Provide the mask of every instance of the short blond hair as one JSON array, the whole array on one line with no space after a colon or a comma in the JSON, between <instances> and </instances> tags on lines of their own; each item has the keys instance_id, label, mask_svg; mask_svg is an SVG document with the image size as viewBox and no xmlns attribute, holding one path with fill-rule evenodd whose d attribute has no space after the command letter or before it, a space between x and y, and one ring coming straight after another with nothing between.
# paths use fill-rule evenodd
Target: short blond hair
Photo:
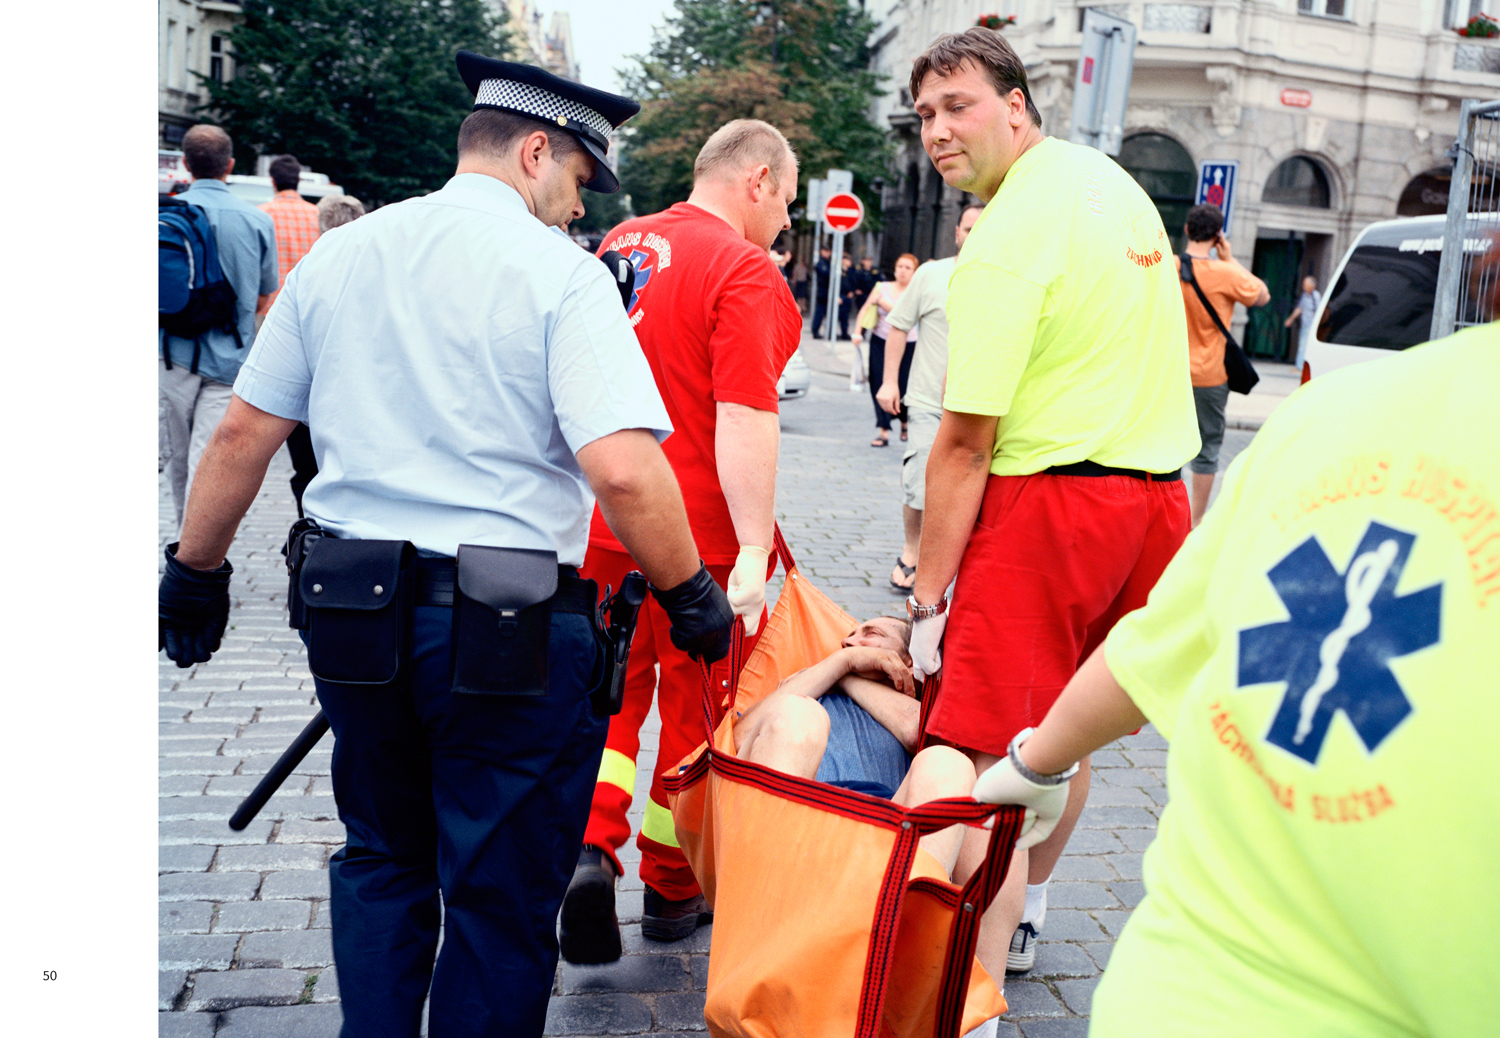
<instances>
[{"instance_id":1,"label":"short blond hair","mask_svg":"<svg viewBox=\"0 0 1500 1038\"><path fill-rule=\"evenodd\" d=\"M705 143L695 159L693 174L694 184L707 177L766 165L769 169L774 188L779 191L782 173L789 168L794 177L797 170L796 154L784 135L769 123L755 119L735 119L716 130Z\"/></svg>"}]
</instances>

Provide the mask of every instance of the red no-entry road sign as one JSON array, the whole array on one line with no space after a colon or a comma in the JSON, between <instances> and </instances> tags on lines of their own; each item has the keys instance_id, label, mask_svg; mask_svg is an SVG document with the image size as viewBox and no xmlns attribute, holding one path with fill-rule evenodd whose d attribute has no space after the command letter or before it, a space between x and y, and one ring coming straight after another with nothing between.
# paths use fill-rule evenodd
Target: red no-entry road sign
<instances>
[{"instance_id":1,"label":"red no-entry road sign","mask_svg":"<svg viewBox=\"0 0 1500 1038\"><path fill-rule=\"evenodd\" d=\"M829 227L838 232L846 233L856 228L862 220L864 213L864 206L857 196L846 193L839 193L830 197L824 205L824 218Z\"/></svg>"}]
</instances>

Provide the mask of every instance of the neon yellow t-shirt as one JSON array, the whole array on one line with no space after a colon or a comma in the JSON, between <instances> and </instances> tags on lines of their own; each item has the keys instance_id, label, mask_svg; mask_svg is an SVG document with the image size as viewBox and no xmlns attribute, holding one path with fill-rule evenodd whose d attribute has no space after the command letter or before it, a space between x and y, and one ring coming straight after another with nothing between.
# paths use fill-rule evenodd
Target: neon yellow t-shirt
<instances>
[{"instance_id":1,"label":"neon yellow t-shirt","mask_svg":"<svg viewBox=\"0 0 1500 1038\"><path fill-rule=\"evenodd\" d=\"M1145 607L1121 620L1104 645L1113 674L1171 744L1166 764L1170 803L1143 864L1147 895L1126 926L1093 999L1092 1036L1114 1036L1472 1036L1495 1033L1500 1016L1500 757L1492 743L1500 718L1500 424L1490 418L1500 377L1500 325L1492 324L1390 358L1331 373L1293 394L1228 471L1221 497L1166 570Z\"/></svg>"},{"instance_id":2,"label":"neon yellow t-shirt","mask_svg":"<svg viewBox=\"0 0 1500 1038\"><path fill-rule=\"evenodd\" d=\"M1000 418L991 473L1023 476L1052 466L1090 460L1104 465L1157 472L1175 471L1198 452L1199 442L1189 371L1184 308L1169 241L1149 196L1111 159L1095 150L1047 137L1016 160L962 248L948 296L949 364L945 409Z\"/></svg>"}]
</instances>

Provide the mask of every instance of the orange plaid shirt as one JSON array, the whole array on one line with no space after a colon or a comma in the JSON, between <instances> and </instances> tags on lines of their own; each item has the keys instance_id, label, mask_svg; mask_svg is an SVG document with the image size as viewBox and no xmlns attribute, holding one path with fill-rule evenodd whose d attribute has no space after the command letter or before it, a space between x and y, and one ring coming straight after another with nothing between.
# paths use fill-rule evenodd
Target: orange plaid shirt
<instances>
[{"instance_id":1,"label":"orange plaid shirt","mask_svg":"<svg viewBox=\"0 0 1500 1038\"><path fill-rule=\"evenodd\" d=\"M295 189L277 192L271 201L261 204L259 208L271 216L274 224L280 272L280 284L284 284L288 272L310 249L319 235L318 211L316 206L303 200ZM272 303L281 288L278 284L278 291L272 295Z\"/></svg>"}]
</instances>

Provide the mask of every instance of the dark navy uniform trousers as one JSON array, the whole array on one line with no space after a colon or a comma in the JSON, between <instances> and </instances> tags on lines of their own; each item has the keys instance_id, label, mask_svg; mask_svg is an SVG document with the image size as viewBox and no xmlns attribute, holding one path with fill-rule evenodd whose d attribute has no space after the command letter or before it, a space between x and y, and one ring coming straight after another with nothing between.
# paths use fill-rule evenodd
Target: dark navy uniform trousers
<instances>
[{"instance_id":1,"label":"dark navy uniform trousers","mask_svg":"<svg viewBox=\"0 0 1500 1038\"><path fill-rule=\"evenodd\" d=\"M332 762L334 792L348 841L330 862L332 942L344 1013L343 1038L416 1038L430 984L430 1038L541 1035L558 955L554 925L565 888L576 865L608 726L592 707L587 692L598 651L589 617L554 611L551 628L549 693L535 697L454 694L450 689L451 608L423 606L415 610L414 656L407 680L374 688L317 681L317 695L336 738Z\"/></svg>"}]
</instances>

